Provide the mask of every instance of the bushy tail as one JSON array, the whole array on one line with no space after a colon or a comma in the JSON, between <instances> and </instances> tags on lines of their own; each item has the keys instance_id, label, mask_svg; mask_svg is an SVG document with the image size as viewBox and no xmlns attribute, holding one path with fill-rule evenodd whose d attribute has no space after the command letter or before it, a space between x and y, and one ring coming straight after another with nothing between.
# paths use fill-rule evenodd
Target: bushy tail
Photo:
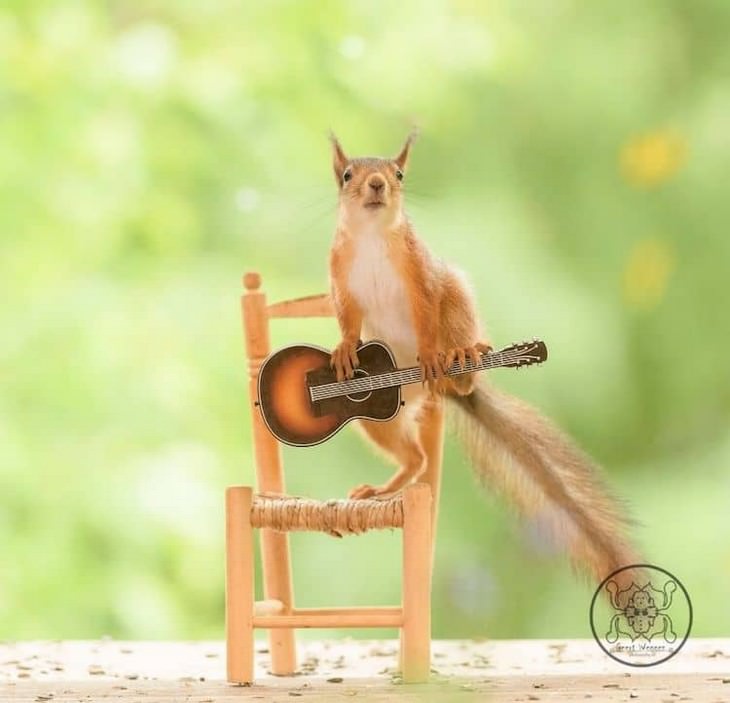
<instances>
[{"instance_id":1,"label":"bushy tail","mask_svg":"<svg viewBox=\"0 0 730 703\"><path fill-rule=\"evenodd\" d=\"M630 521L625 510L604 485L599 468L556 426L527 403L487 386L478 385L469 396L449 396L460 411L456 418L456 430L465 445L473 466L480 479L505 493L520 513L546 520L558 541L566 545L574 567L589 572L598 583L620 567L643 562L627 538Z\"/></svg>"}]
</instances>

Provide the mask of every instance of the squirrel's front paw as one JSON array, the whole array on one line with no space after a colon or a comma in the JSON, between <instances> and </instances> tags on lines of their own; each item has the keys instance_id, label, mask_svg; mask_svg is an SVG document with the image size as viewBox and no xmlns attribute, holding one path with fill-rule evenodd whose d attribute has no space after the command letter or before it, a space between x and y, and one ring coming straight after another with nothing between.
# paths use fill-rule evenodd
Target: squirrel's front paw
<instances>
[{"instance_id":1,"label":"squirrel's front paw","mask_svg":"<svg viewBox=\"0 0 730 703\"><path fill-rule=\"evenodd\" d=\"M346 340L342 340L332 352L331 356L330 365L335 371L338 382L348 378L354 377L354 369L359 366L358 356L356 351L357 343Z\"/></svg>"},{"instance_id":2,"label":"squirrel's front paw","mask_svg":"<svg viewBox=\"0 0 730 703\"><path fill-rule=\"evenodd\" d=\"M349 492L348 497L355 500L373 498L383 496L393 491L386 486L374 486L367 484L363 484L353 489Z\"/></svg>"},{"instance_id":3,"label":"squirrel's front paw","mask_svg":"<svg viewBox=\"0 0 730 703\"><path fill-rule=\"evenodd\" d=\"M417 359L423 373L423 380L430 384L443 375L443 364L444 356L443 352L438 352L430 350L421 350L418 355Z\"/></svg>"},{"instance_id":4,"label":"squirrel's front paw","mask_svg":"<svg viewBox=\"0 0 730 703\"><path fill-rule=\"evenodd\" d=\"M481 355L492 351L492 346L487 343L476 342L473 346L467 347L455 347L448 350L443 359L443 369L445 373L455 361L458 361L459 366L463 369L468 358L476 365L481 361Z\"/></svg>"}]
</instances>

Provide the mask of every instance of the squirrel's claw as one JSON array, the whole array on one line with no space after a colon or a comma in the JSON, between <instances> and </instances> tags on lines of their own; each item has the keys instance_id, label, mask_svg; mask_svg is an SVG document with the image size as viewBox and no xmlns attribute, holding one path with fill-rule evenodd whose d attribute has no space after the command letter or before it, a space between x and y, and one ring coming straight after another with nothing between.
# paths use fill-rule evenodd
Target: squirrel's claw
<instances>
[{"instance_id":1,"label":"squirrel's claw","mask_svg":"<svg viewBox=\"0 0 730 703\"><path fill-rule=\"evenodd\" d=\"M355 500L365 499L383 496L392 492L387 486L375 486L368 484L363 484L354 488L349 493L347 498Z\"/></svg>"},{"instance_id":2,"label":"squirrel's claw","mask_svg":"<svg viewBox=\"0 0 730 703\"><path fill-rule=\"evenodd\" d=\"M353 378L354 374L354 369L359 366L359 361L356 349L356 344L345 340L343 340L332 352L330 360L330 367L335 370L337 381Z\"/></svg>"},{"instance_id":3,"label":"squirrel's claw","mask_svg":"<svg viewBox=\"0 0 730 703\"><path fill-rule=\"evenodd\" d=\"M420 352L418 359L423 376L422 384L427 387L431 396L436 396L443 390L440 381L444 378L447 367L446 362L446 354L443 352L429 352Z\"/></svg>"},{"instance_id":4,"label":"squirrel's claw","mask_svg":"<svg viewBox=\"0 0 730 703\"><path fill-rule=\"evenodd\" d=\"M429 382L434 381L443 376L443 360L444 356L443 352L433 352L429 351L420 353L417 359L423 373L423 382Z\"/></svg>"},{"instance_id":5,"label":"squirrel's claw","mask_svg":"<svg viewBox=\"0 0 730 703\"><path fill-rule=\"evenodd\" d=\"M466 348L455 347L450 349L449 349L445 356L444 363L444 372L447 372L454 362L457 361L460 368L463 369L466 362L467 353Z\"/></svg>"},{"instance_id":6,"label":"squirrel's claw","mask_svg":"<svg viewBox=\"0 0 730 703\"><path fill-rule=\"evenodd\" d=\"M445 375L451 366L454 362L456 358L456 349L451 349L445 353L442 358L442 370Z\"/></svg>"},{"instance_id":7,"label":"squirrel's claw","mask_svg":"<svg viewBox=\"0 0 730 703\"><path fill-rule=\"evenodd\" d=\"M349 358L351 365L352 369L355 369L359 367L359 360L354 344L350 350L349 348Z\"/></svg>"},{"instance_id":8,"label":"squirrel's claw","mask_svg":"<svg viewBox=\"0 0 730 703\"><path fill-rule=\"evenodd\" d=\"M479 365L481 355L479 351L474 347L470 347L465 350L466 355L472 362L474 366Z\"/></svg>"},{"instance_id":9,"label":"squirrel's claw","mask_svg":"<svg viewBox=\"0 0 730 703\"><path fill-rule=\"evenodd\" d=\"M485 343L477 342L473 346L461 347L454 347L447 352L445 359L446 369L450 367L456 359L459 365L463 371L467 358L471 360L474 365L480 364L481 359L481 355L492 350L491 345Z\"/></svg>"}]
</instances>

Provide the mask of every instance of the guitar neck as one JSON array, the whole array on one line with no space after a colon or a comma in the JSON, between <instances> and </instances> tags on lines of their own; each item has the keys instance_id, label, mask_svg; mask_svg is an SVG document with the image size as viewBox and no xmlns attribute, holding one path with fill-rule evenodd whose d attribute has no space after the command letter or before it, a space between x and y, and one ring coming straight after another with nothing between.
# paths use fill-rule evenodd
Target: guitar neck
<instances>
[{"instance_id":1,"label":"guitar neck","mask_svg":"<svg viewBox=\"0 0 730 703\"><path fill-rule=\"evenodd\" d=\"M455 376L496 368L507 365L510 361L501 350L482 355L480 362L476 364L468 357L462 368L456 360L445 373L446 376ZM372 377L367 377L361 380L372 378L375 383L372 390L424 382L423 370L417 366L398 370L388 373Z\"/></svg>"},{"instance_id":2,"label":"guitar neck","mask_svg":"<svg viewBox=\"0 0 730 703\"><path fill-rule=\"evenodd\" d=\"M313 400L337 397L389 388L416 383L422 383L424 379L423 372L420 367L416 366L376 375L358 376L349 380L319 385L310 389L310 393ZM518 354L510 348L504 350L483 354L479 362L475 364L471 359L467 358L463 367L458 362L454 362L445 373L446 376L456 376L468 373L472 373L505 366L514 366Z\"/></svg>"}]
</instances>

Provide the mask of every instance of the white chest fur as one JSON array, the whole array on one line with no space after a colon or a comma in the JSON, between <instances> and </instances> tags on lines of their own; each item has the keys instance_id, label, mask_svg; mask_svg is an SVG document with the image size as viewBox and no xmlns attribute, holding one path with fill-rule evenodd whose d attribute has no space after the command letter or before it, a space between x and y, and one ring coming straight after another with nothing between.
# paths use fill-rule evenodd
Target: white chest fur
<instances>
[{"instance_id":1,"label":"white chest fur","mask_svg":"<svg viewBox=\"0 0 730 703\"><path fill-rule=\"evenodd\" d=\"M363 311L363 338L377 338L383 340L392 347L399 365L414 363L417 345L409 303L404 283L393 264L389 255L387 242L382 232L377 228L360 230L355 239L355 252L348 280L348 286L351 293Z\"/></svg>"}]
</instances>

